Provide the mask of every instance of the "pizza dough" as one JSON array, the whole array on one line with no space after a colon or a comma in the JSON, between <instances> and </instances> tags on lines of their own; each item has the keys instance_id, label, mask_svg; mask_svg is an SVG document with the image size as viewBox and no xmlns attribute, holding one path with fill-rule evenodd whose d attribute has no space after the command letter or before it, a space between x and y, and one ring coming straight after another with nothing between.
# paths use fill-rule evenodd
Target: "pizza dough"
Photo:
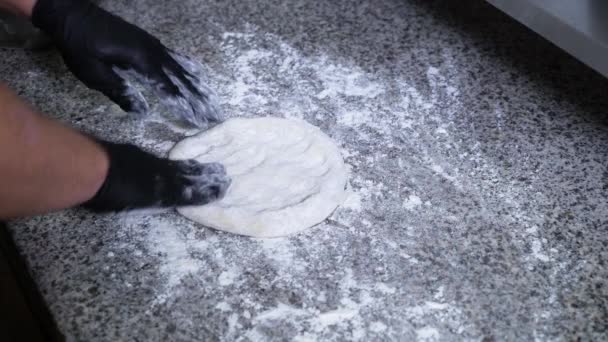
<instances>
[{"instance_id":1,"label":"pizza dough","mask_svg":"<svg viewBox=\"0 0 608 342\"><path fill-rule=\"evenodd\" d=\"M224 164L232 183L223 199L203 206L182 207L177 210L186 217L207 226L228 232L257 237L278 237L296 233L319 223L329 216L345 198L345 188L347 180L347 170L337 147L330 138L319 129L301 120L266 117L250 119L242 118L229 120L209 130L187 138L175 145L170 154L170 159L195 159L201 162L218 162Z\"/></svg>"}]
</instances>

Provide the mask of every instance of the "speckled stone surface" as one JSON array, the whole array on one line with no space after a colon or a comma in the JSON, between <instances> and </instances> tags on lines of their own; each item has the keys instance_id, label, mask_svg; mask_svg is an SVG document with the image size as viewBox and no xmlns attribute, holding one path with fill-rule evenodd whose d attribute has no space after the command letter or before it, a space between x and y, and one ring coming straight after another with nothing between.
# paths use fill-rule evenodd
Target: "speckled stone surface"
<instances>
[{"instance_id":1,"label":"speckled stone surface","mask_svg":"<svg viewBox=\"0 0 608 342\"><path fill-rule=\"evenodd\" d=\"M173 212L95 216L78 209L10 223L11 230L61 329L71 341L132 341L385 340L599 340L608 339L608 119L608 81L481 1L458 2L399 0L365 1L254 1L136 0L127 2L104 1L106 7L149 30L172 47L207 64L210 84L217 90L228 117L283 116L298 117L320 127L338 143L351 170L349 199L327 222L301 234L285 239L259 240L222 233L190 223ZM108 139L133 142L158 153L165 153L188 132L163 119L162 108L143 120L128 119L102 96L86 89L67 72L56 52L32 52L0 49L0 74L7 83L49 115Z\"/></svg>"}]
</instances>

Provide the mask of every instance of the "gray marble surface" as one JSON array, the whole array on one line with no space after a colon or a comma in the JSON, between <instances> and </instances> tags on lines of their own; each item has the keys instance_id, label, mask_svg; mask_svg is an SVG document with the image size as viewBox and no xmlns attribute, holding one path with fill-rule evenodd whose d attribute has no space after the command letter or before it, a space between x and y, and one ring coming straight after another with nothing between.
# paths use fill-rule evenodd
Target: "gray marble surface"
<instances>
[{"instance_id":1,"label":"gray marble surface","mask_svg":"<svg viewBox=\"0 0 608 342\"><path fill-rule=\"evenodd\" d=\"M221 233L186 221L174 212L123 214L95 216L77 209L10 223L10 228L60 328L70 340L109 341L408 340L431 341L466 340L602 340L608 338L608 168L608 81L481 1L452 2L403 0L361 1L257 1L135 0L127 2L105 1L104 6L147 29L170 46L207 64L210 84L217 90L228 117L286 116L302 118L319 127L338 143L351 170L349 200L323 224L291 238L261 240ZM0 74L7 83L48 115L105 138L136 143L161 155L190 131L175 126L160 107L141 121L126 117L102 96L83 87L66 70L56 53L0 49Z\"/></svg>"}]
</instances>

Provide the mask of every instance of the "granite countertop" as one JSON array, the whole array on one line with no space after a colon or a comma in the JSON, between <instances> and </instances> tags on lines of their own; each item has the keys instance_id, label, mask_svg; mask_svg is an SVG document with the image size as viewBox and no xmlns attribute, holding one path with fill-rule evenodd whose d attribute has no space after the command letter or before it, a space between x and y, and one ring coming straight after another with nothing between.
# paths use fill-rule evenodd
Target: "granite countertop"
<instances>
[{"instance_id":1,"label":"granite countertop","mask_svg":"<svg viewBox=\"0 0 608 342\"><path fill-rule=\"evenodd\" d=\"M319 127L337 142L351 171L348 201L322 224L299 235L278 239L253 239L207 229L170 212L94 215L79 209L9 223L9 227L60 328L69 340L98 341L269 340L489 340L600 340L608 338L608 231L608 81L482 1L447 2L438 0L330 1L194 1L103 1L104 6L153 33L170 46L205 63L209 79L229 117L283 116L301 118ZM85 88L68 73L57 53L0 49L0 74L7 83L48 115L107 139L132 142L164 155L175 142L192 132L167 121L161 107L144 119L129 118L102 96Z\"/></svg>"}]
</instances>

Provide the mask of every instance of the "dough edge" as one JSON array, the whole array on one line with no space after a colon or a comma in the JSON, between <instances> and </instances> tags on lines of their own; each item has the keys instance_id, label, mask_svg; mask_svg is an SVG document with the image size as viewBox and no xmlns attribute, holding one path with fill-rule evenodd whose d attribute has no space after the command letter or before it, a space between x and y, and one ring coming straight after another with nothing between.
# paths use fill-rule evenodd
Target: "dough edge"
<instances>
[{"instance_id":1,"label":"dough edge","mask_svg":"<svg viewBox=\"0 0 608 342\"><path fill-rule=\"evenodd\" d=\"M324 184L332 189L323 196L314 196L311 203L307 201L305 205L299 204L282 211L271 211L257 216L253 222L246 223L246 216L238 215L239 209L233 208L222 210L215 208L213 204L201 206L191 206L181 207L177 209L180 214L204 226L231 233L259 238L276 238L296 234L308 229L312 229L327 219L345 200L347 196L346 188L348 180L348 169L338 148L334 141L319 128L301 119L270 117L257 117L253 118L234 118L227 121L210 129L185 138L174 145L169 154L169 159L189 159L199 154L192 151L191 146L200 140L205 140L210 135L219 133L215 130L230 130L230 127L221 127L225 125L239 125L244 121L256 120L272 122L277 121L279 125L298 125L300 129L306 130L308 134L314 134L316 138L333 162L332 173L333 184Z\"/></svg>"}]
</instances>

